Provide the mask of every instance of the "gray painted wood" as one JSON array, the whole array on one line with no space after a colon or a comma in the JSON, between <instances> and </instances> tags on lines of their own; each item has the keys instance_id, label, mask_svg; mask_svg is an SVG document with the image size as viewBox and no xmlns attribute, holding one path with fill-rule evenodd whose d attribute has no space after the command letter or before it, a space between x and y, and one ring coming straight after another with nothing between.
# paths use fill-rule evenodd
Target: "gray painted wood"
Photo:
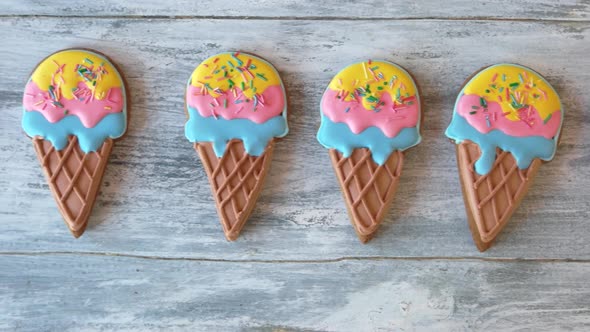
<instances>
[{"instance_id":1,"label":"gray painted wood","mask_svg":"<svg viewBox=\"0 0 590 332\"><path fill-rule=\"evenodd\" d=\"M567 20L589 20L590 3L588 1L572 0L555 1L547 0L526 0L522 1L498 0L483 2L464 0L448 0L442 3L438 0L413 1L329 0L318 1L282 0L251 0L235 2L229 1L205 1L179 0L172 3L158 0L129 1L107 0L80 2L65 0L4 0L0 6L0 15L94 16L100 15L134 17L153 16L159 17L170 16L181 18L194 16L203 17L246 18L275 18L279 17L292 19L299 18L377 18L381 19L460 18L472 18Z\"/></svg>"},{"instance_id":2,"label":"gray painted wood","mask_svg":"<svg viewBox=\"0 0 590 332\"><path fill-rule=\"evenodd\" d=\"M4 109L0 141L2 173L0 180L1 213L10 221L1 224L0 247L1 251L77 251L133 253L179 257L283 259L317 259L355 256L481 256L472 245L466 221L455 164L454 146L442 135L449 121L455 96L464 79L480 67L499 61L523 62L545 74L562 96L566 110L565 131L555 160L543 166L531 192L495 246L483 256L540 258L590 258L589 230L585 225L589 209L588 121L590 52L588 23L472 22L339 22L344 31L332 22L314 21L290 22L271 20L119 20L10 18L1 20L0 38L13 47L1 49L0 71L6 74L0 82ZM78 241L71 239L55 207L31 145L19 128L22 88L32 67L50 51L73 46L93 47L102 50L119 63L127 77L132 98L132 117L127 138L117 142L87 233ZM290 135L278 143L271 171L257 208L238 243L227 243L222 235L205 175L194 149L183 137L183 86L195 66L204 58L226 49L241 49L264 55L283 73L290 98ZM326 150L314 139L319 122L318 102L332 75L349 63L369 57L394 60L415 73L425 101L424 142L409 153L394 205L378 236L366 247L356 242ZM265 40L251 40L249 31L266 31ZM372 35L375 30L389 38L381 40ZM90 26L91 30L75 31L79 25Z\"/></svg>"},{"instance_id":3,"label":"gray painted wood","mask_svg":"<svg viewBox=\"0 0 590 332\"><path fill-rule=\"evenodd\" d=\"M230 330L279 331L516 331L530 330L539 331L588 330L590 326L590 286L586 277L590 274L590 265L583 263L495 262L438 260L426 261L398 261L380 260L321 263L242 263L157 260L99 256L58 255L54 256L0 256L0 264L7 268L0 271L0 288L5 294L0 299L13 304L0 306L0 327L9 330L85 331L122 330L138 331L173 330L223 331Z\"/></svg>"},{"instance_id":4,"label":"gray painted wood","mask_svg":"<svg viewBox=\"0 0 590 332\"><path fill-rule=\"evenodd\" d=\"M333 11L331 2L290 2L269 14L256 8L275 5L273 1L253 1L238 10L223 2L212 11L186 2L163 6L154 1L87 4L55 1L50 4L30 1L4 2L0 7L0 102L0 247L0 330L121 329L245 329L342 330L359 326L359 330L488 329L496 322L501 329L583 329L589 324L587 275L590 257L590 232L586 224L590 210L590 164L589 143L590 39L587 2L498 3L458 10L459 0L444 6L428 2L417 5L405 3L379 10L361 1L354 11ZM504 61L528 65L544 74L561 95L566 109L565 129L555 161L543 165L531 191L493 248L480 255L472 244L466 221L455 164L454 147L444 136L456 95L464 79L482 66ZM109 55L122 67L132 96L131 122L127 137L116 143L87 232L76 241L62 223L29 141L20 129L22 89L31 70L48 53L66 47L92 47ZM192 147L183 137L183 86L197 63L214 53L233 49L253 52L269 59L281 72L290 96L290 134L277 144L273 164L259 203L237 243L227 243L223 237L204 171ZM319 124L318 105L322 92L334 74L349 63L369 58L382 58L399 63L415 75L425 101L424 143L409 151L394 206L378 234L368 245L360 245L350 225L327 152L314 138ZM226 271L236 271L237 277L231 280Z\"/></svg>"}]
</instances>

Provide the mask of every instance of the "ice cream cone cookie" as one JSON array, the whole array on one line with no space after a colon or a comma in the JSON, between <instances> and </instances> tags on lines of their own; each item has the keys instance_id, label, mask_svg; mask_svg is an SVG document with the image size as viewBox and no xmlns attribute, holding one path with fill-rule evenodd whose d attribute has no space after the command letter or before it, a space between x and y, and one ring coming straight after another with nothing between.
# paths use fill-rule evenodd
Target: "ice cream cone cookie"
<instances>
[{"instance_id":1,"label":"ice cream cone cookie","mask_svg":"<svg viewBox=\"0 0 590 332\"><path fill-rule=\"evenodd\" d=\"M127 107L125 86L120 73L110 60L103 55L93 51L81 49L70 49L57 52L47 57L36 67L26 85L23 100L23 111L22 126L26 134L33 138L33 144L55 200L67 225L74 236L79 237L85 230L113 144L113 140L123 136L127 127Z\"/></svg>"},{"instance_id":2,"label":"ice cream cone cookie","mask_svg":"<svg viewBox=\"0 0 590 332\"><path fill-rule=\"evenodd\" d=\"M403 164L403 151L418 144L421 140L420 132L421 104L417 86L409 73L399 66L389 62L368 60L368 62L355 63L342 70L332 79L321 100L321 124L317 137L319 142L328 149L345 201L351 222L360 240L364 243L370 240L387 213L393 201Z\"/></svg>"},{"instance_id":3,"label":"ice cream cone cookie","mask_svg":"<svg viewBox=\"0 0 590 332\"><path fill-rule=\"evenodd\" d=\"M229 52L215 55L202 62L193 72L188 82L186 90L186 108L188 115L188 120L185 126L185 134L188 140L193 143L202 161L209 180L219 216L226 238L231 241L236 239L252 211L262 188L263 182L270 166L275 139L288 134L286 94L279 74L271 64L261 58L248 54L237 52Z\"/></svg>"},{"instance_id":4,"label":"ice cream cone cookie","mask_svg":"<svg viewBox=\"0 0 590 332\"><path fill-rule=\"evenodd\" d=\"M498 64L485 68L477 73L464 85L456 101L451 123L445 134L456 143L458 165L468 220L474 241L480 251L485 251L504 227L528 190L541 163L553 159L558 141L563 120L563 109L559 97L553 88L541 75L526 67L513 64Z\"/></svg>"}]
</instances>

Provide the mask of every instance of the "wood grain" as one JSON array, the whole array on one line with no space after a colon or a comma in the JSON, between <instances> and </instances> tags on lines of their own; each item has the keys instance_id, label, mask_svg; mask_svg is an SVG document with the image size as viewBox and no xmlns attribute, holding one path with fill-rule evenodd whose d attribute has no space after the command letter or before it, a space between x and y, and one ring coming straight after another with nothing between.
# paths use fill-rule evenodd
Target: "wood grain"
<instances>
[{"instance_id":1,"label":"wood grain","mask_svg":"<svg viewBox=\"0 0 590 332\"><path fill-rule=\"evenodd\" d=\"M494 262L462 261L344 261L329 263L286 263L278 264L186 261L169 261L101 256L51 255L47 256L0 256L0 291L0 300L12 305L0 305L0 330L86 330L101 331L112 330L143 331L166 330L232 331L237 330L272 331L402 331L425 330L448 331L498 330L502 331L529 330L541 331L586 330L590 327L590 286L587 281L590 265L578 263Z\"/></svg>"},{"instance_id":2,"label":"wood grain","mask_svg":"<svg viewBox=\"0 0 590 332\"><path fill-rule=\"evenodd\" d=\"M206 20L47 19L0 19L0 38L13 47L0 49L0 72L6 73L0 83L5 117L0 124L0 188L0 212L8 222L0 223L0 251L77 251L135 253L179 257L317 259L353 256L480 256L472 245L463 206L452 145L443 134L451 115L454 99L465 77L482 66L503 60L524 63L544 74L561 95L566 109L565 130L554 162L543 165L535 184L494 248L485 254L494 257L590 258L590 234L585 224L590 209L588 136L589 74L590 62L589 23L471 22L340 22L342 29L330 22L257 20L240 21ZM130 86L132 107L128 136L115 144L103 186L86 235L77 242L70 239L51 198L30 143L19 128L22 89L31 68L50 51L73 46L94 47L104 52L120 64ZM213 53L229 49L239 49L265 55L282 73L290 95L290 134L277 144L273 164L258 205L238 242L231 245L224 240L202 166L183 133L183 86L196 64ZM425 103L424 140L419 146L409 152L393 208L370 247L356 244L326 150L314 138L319 124L318 103L331 76L350 62L370 57L395 61L412 71L422 88ZM265 40L251 40L249 31L266 31ZM376 38L376 31L389 38ZM78 30L80 24L91 28Z\"/></svg>"},{"instance_id":3,"label":"wood grain","mask_svg":"<svg viewBox=\"0 0 590 332\"><path fill-rule=\"evenodd\" d=\"M590 270L590 145L590 25L588 1L496 1L469 5L467 1L402 2L378 7L370 1L299 1L251 0L239 5L221 0L211 7L185 0L171 4L153 0L88 2L10 0L0 3L0 111L0 324L0 330L281 330L290 331L335 330L381 331L436 330L590 330L589 288L587 280ZM564 132L555 160L542 166L528 196L491 249L480 254L472 243L463 206L453 145L444 135L458 91L465 78L481 67L498 62L517 62L542 72L560 94L565 110ZM35 156L33 145L20 129L22 90L33 67L49 53L66 47L88 47L104 52L122 67L131 93L131 119L127 136L115 144L88 230L80 239L73 239L63 224ZM217 52L237 49L263 55L279 69L289 93L290 134L276 144L272 166L257 207L236 243L224 240L205 173L192 146L184 137L183 88L197 63ZM371 244L360 245L350 225L328 154L314 138L319 124L318 103L332 75L349 63L369 58L392 60L412 71L422 89L425 119L422 143L408 152L393 207Z\"/></svg>"},{"instance_id":4,"label":"wood grain","mask_svg":"<svg viewBox=\"0 0 590 332\"><path fill-rule=\"evenodd\" d=\"M441 4L440 0L408 1L334 0L312 1L288 0L250 0L235 2L229 1L177 0L172 3L159 0L128 1L110 0L75 2L64 0L44 1L40 0L4 0L0 6L0 15L42 15L62 17L67 16L80 16L93 17L100 16L149 17L163 17L172 16L176 18L196 17L207 18L228 18L247 19L251 18L294 19L302 18L313 19L418 19L429 18L452 19L472 19L477 18L511 20L516 19L545 20L589 20L590 2L577 0L524 0L520 1L504 0L496 0L484 2L465 0L448 0Z\"/></svg>"}]
</instances>

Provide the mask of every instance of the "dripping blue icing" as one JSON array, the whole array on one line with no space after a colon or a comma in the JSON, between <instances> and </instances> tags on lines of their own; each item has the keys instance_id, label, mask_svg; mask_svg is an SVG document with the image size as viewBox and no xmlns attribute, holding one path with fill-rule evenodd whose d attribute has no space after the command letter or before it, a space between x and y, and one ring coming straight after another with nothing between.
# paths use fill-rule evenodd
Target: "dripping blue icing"
<instances>
[{"instance_id":1,"label":"dripping blue icing","mask_svg":"<svg viewBox=\"0 0 590 332\"><path fill-rule=\"evenodd\" d=\"M106 138L117 138L122 136L126 129L126 112L112 113L107 115L95 126L91 128L85 128L78 117L74 115L69 115L55 123L50 123L40 112L24 110L22 121L22 127L26 134L31 137L39 136L51 142L58 151L63 149L67 146L69 134L77 137L81 150L87 153L98 150Z\"/></svg>"},{"instance_id":2,"label":"dripping blue icing","mask_svg":"<svg viewBox=\"0 0 590 332\"><path fill-rule=\"evenodd\" d=\"M421 140L418 127L406 128L402 129L398 135L392 138L386 137L378 127L369 127L360 133L355 135L345 123L337 123L332 121L322 113L321 116L321 125L317 135L318 141L325 147L329 149L335 149L342 153L345 157L349 157L355 148L367 148L371 150L373 160L379 165L383 165L394 150L398 150L402 151L410 147L417 145Z\"/></svg>"},{"instance_id":3,"label":"dripping blue icing","mask_svg":"<svg viewBox=\"0 0 590 332\"><path fill-rule=\"evenodd\" d=\"M54 123L50 123L40 112L23 110L22 127L26 134L31 137L39 136L50 141L57 151L64 149L67 145L68 136L72 135L76 136L81 150L85 153L97 151L108 137L114 139L122 137L127 129L127 114L126 91L122 85L123 107L122 112L108 114L102 119L93 128L87 128L83 125L78 117L74 115L69 115ZM114 65L100 54L87 50L83 51L94 55L112 66L119 81L123 82L121 76Z\"/></svg>"},{"instance_id":4,"label":"dripping blue icing","mask_svg":"<svg viewBox=\"0 0 590 332\"><path fill-rule=\"evenodd\" d=\"M469 140L475 143L480 147L482 154L475 164L475 169L478 174L484 175L490 172L496 157L496 148L508 151L513 155L520 169L528 168L534 158L539 158L543 160L551 160L554 156L556 144L555 139L547 139L541 136L516 137L504 134L501 130L493 130L486 134L482 134L469 124L467 120L455 111L450 125L447 129L445 135L452 139L458 144L465 140Z\"/></svg>"},{"instance_id":5,"label":"dripping blue icing","mask_svg":"<svg viewBox=\"0 0 590 332\"><path fill-rule=\"evenodd\" d=\"M244 147L247 153L254 156L260 156L269 142L273 137L282 137L286 135L288 130L285 116L281 115L273 117L260 125L248 119L233 119L227 120L222 118L206 117L201 116L195 108L188 106L189 118L185 126L185 135L190 142L212 142L215 154L219 157L223 156L228 141L232 139L239 139L243 141Z\"/></svg>"},{"instance_id":6,"label":"dripping blue icing","mask_svg":"<svg viewBox=\"0 0 590 332\"><path fill-rule=\"evenodd\" d=\"M459 94L455 104L452 121L445 133L448 137L454 140L459 144L467 139L479 145L482 154L475 164L475 171L481 175L485 175L491 171L496 155L496 147L511 153L517 162L518 167L522 169L528 168L533 159L538 158L547 161L553 159L556 149L559 130L553 139L547 139L541 136L517 137L507 135L499 130L494 130L486 134L482 134L470 125L465 118L457 114L457 106L461 97L464 93L465 87L470 83L467 83ZM531 69L518 65L512 65L514 66L529 70L535 73L552 89L554 88L540 75ZM472 80L476 79L485 70L481 70ZM502 63L488 68L504 65ZM560 109L563 114L563 108L561 105ZM561 120L563 124L563 116Z\"/></svg>"},{"instance_id":7,"label":"dripping blue icing","mask_svg":"<svg viewBox=\"0 0 590 332\"><path fill-rule=\"evenodd\" d=\"M456 100L451 123L445 132L446 136L454 140L458 144L466 140L470 140L479 145L483 153L475 164L475 171L481 175L485 175L491 171L495 158L496 148L498 147L505 151L509 151L515 158L520 169L528 168L533 159L538 158L547 161L553 159L556 149L558 138L560 134L561 128L553 139L547 139L541 136L517 137L507 135L499 130L493 130L486 134L482 134L470 125L465 118L457 114L457 107L461 97L464 95L465 87L470 83L467 83L460 92ZM553 88L542 76L531 69L520 65L510 64L513 66L519 67L533 72L552 89ZM475 80L482 73L487 70L505 64L498 64L481 71L469 81ZM560 102L560 110L562 114L561 120L563 125L563 118L564 110Z\"/></svg>"}]
</instances>

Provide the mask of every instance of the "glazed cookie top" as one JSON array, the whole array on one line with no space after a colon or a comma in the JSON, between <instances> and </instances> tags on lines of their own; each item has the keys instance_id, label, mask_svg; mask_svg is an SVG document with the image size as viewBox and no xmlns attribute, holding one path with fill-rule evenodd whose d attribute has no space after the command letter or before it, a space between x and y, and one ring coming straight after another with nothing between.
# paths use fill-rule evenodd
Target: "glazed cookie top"
<instances>
[{"instance_id":1,"label":"glazed cookie top","mask_svg":"<svg viewBox=\"0 0 590 332\"><path fill-rule=\"evenodd\" d=\"M321 105L322 124L318 133L318 141L326 147L336 149L348 157L354 148L369 148L376 163L383 164L394 150L404 150L419 143L421 139L419 131L421 113L420 100L416 86L411 76L402 68L392 63L385 61L370 61L352 64L341 71L332 79L322 98Z\"/></svg>"},{"instance_id":2,"label":"glazed cookie top","mask_svg":"<svg viewBox=\"0 0 590 332\"><path fill-rule=\"evenodd\" d=\"M126 129L126 99L123 81L115 67L103 55L87 50L70 49L57 52L46 58L36 67L26 85L23 100L23 128L30 137L37 136L50 140L58 150L65 147L68 135L74 135L78 137L81 149L85 152L94 151L100 147L106 138L117 138L123 135Z\"/></svg>"},{"instance_id":3,"label":"glazed cookie top","mask_svg":"<svg viewBox=\"0 0 590 332\"><path fill-rule=\"evenodd\" d=\"M275 68L265 60L249 54L237 52L229 52L215 55L205 60L193 71L186 88L186 103L189 119L185 127L186 138L193 142L212 142L217 156L222 156L227 142L232 139L239 139L243 141L247 152L252 155L260 155L272 137L281 137L287 134L287 107L285 91L279 75Z\"/></svg>"},{"instance_id":4,"label":"glazed cookie top","mask_svg":"<svg viewBox=\"0 0 590 332\"><path fill-rule=\"evenodd\" d=\"M526 67L513 64L498 64L484 69L478 73L464 86L457 99L451 124L447 130L447 136L459 143L467 139L478 144L482 150L482 156L474 166L479 174L486 174L491 170L495 157L495 151L497 147L512 153L521 169L527 168L535 157L548 161L553 158L562 122L563 109L559 97L553 88L541 75Z\"/></svg>"}]
</instances>

